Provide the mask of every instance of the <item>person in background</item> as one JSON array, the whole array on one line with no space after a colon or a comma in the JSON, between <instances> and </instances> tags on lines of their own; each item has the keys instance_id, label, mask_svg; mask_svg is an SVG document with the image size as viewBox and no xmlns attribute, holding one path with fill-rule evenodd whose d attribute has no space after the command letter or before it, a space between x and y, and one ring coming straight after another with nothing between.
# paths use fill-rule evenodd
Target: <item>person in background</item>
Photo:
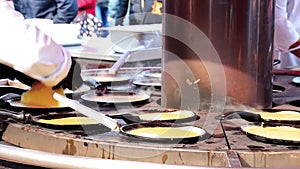
<instances>
[{"instance_id":1,"label":"person in background","mask_svg":"<svg viewBox=\"0 0 300 169\"><path fill-rule=\"evenodd\" d=\"M101 29L103 26L102 22L96 17L96 4L97 0L77 0L79 9L78 14L72 23L75 24L79 24L79 32L80 32L78 37L84 39L88 39L94 36L98 37L102 37L103 32Z\"/></svg>"},{"instance_id":2,"label":"person in background","mask_svg":"<svg viewBox=\"0 0 300 169\"><path fill-rule=\"evenodd\" d=\"M108 27L109 25L108 19L109 15L109 9L108 4L109 6L109 0L97 0L96 9L96 15L102 23L103 28L104 27Z\"/></svg>"},{"instance_id":3,"label":"person in background","mask_svg":"<svg viewBox=\"0 0 300 169\"><path fill-rule=\"evenodd\" d=\"M124 24L124 20L126 15L127 15L129 5L129 0L118 0L115 6L116 10L115 15L115 26L123 26Z\"/></svg>"},{"instance_id":4,"label":"person in background","mask_svg":"<svg viewBox=\"0 0 300 169\"><path fill-rule=\"evenodd\" d=\"M77 0L78 6L78 14L82 14L81 13L85 12L94 16L96 16L95 7L96 9L96 1L98 0Z\"/></svg>"},{"instance_id":5,"label":"person in background","mask_svg":"<svg viewBox=\"0 0 300 169\"><path fill-rule=\"evenodd\" d=\"M119 1L120 0L110 0L109 3L109 18L114 22L115 17L116 19L116 12L118 7ZM113 22L113 26L114 24Z\"/></svg>"},{"instance_id":6,"label":"person in background","mask_svg":"<svg viewBox=\"0 0 300 169\"><path fill-rule=\"evenodd\" d=\"M19 11L25 18L25 19L34 18L40 18L49 19L53 20L53 23L71 23L76 16L78 11L77 1L75 0L23 0L13 0L13 2L15 10Z\"/></svg>"},{"instance_id":7,"label":"person in background","mask_svg":"<svg viewBox=\"0 0 300 169\"><path fill-rule=\"evenodd\" d=\"M96 9L96 14L97 18L101 21L101 27L109 27L108 16L109 18L109 9L108 4L109 6L109 0L97 0ZM100 35L100 37L107 37L109 33L109 31L107 30L101 30Z\"/></svg>"},{"instance_id":8,"label":"person in background","mask_svg":"<svg viewBox=\"0 0 300 169\"><path fill-rule=\"evenodd\" d=\"M119 0L118 7L116 14L115 23L116 26L120 25L124 25L124 19L127 13L129 7L129 25L148 24L155 24L162 23L162 19L161 15L162 11L162 0Z\"/></svg>"},{"instance_id":9,"label":"person in background","mask_svg":"<svg viewBox=\"0 0 300 169\"><path fill-rule=\"evenodd\" d=\"M300 65L300 49L295 49L300 47L300 0L277 0L275 8L275 21L274 44L274 58L279 60L282 62L276 68L280 69L292 66L296 66Z\"/></svg>"},{"instance_id":10,"label":"person in background","mask_svg":"<svg viewBox=\"0 0 300 169\"><path fill-rule=\"evenodd\" d=\"M0 22L5 23L5 26L0 27L0 35L2 39L0 43L1 48L0 63L0 70L1 68L0 78L16 79L30 86L37 82L40 82L49 87L61 86L65 88L73 89L80 86L83 82L83 81L80 75L81 69L79 64L73 59L71 57L70 53L61 46L55 43L52 38L42 32L35 26L25 22L23 15L12 8L6 0L0 0Z\"/></svg>"}]
</instances>

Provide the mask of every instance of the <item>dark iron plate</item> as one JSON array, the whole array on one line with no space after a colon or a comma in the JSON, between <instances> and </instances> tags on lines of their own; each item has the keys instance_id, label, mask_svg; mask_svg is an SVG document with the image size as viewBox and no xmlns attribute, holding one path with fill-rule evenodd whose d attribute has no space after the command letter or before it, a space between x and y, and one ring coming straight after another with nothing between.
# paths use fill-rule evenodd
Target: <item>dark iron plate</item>
<instances>
[{"instance_id":1,"label":"dark iron plate","mask_svg":"<svg viewBox=\"0 0 300 169\"><path fill-rule=\"evenodd\" d=\"M120 128L120 132L124 135L128 136L129 138L133 138L138 140L141 141L152 142L156 143L173 144L194 144L200 141L204 140L208 137L208 133L203 129L198 127L185 125L181 124L166 123L152 122L146 122L142 123L135 123L127 125L121 126ZM157 127L165 127L169 128L176 127L186 127L198 133L200 135L193 137L183 137L185 136L172 138L173 137L161 137L163 138L155 137L148 137L131 134L129 132L132 130L142 128L146 128L148 127L152 127L150 128Z\"/></svg>"}]
</instances>

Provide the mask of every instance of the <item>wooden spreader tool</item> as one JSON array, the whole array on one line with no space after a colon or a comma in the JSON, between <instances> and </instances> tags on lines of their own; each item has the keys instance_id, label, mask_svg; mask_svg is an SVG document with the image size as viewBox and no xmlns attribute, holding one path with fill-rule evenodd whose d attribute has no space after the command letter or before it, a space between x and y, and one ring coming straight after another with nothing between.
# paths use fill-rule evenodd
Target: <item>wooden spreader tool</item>
<instances>
[{"instance_id":1,"label":"wooden spreader tool","mask_svg":"<svg viewBox=\"0 0 300 169\"><path fill-rule=\"evenodd\" d=\"M99 112L82 104L75 100L70 99L57 93L54 93L53 96L56 100L72 108L82 114L97 121L98 122L111 129L112 130L119 130L119 126L116 120L109 117Z\"/></svg>"},{"instance_id":2,"label":"wooden spreader tool","mask_svg":"<svg viewBox=\"0 0 300 169\"><path fill-rule=\"evenodd\" d=\"M143 45L141 45L133 49L127 51L114 63L110 69L109 68L108 74L113 76L116 75L120 68L126 61L130 55L132 53L136 51L138 51L146 48L145 47L144 45Z\"/></svg>"}]
</instances>

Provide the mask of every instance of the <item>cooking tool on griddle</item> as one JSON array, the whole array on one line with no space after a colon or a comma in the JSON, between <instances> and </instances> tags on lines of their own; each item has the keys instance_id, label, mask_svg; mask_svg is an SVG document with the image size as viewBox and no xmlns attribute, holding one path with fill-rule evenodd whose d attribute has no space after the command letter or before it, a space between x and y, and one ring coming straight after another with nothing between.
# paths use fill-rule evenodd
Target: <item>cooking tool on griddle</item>
<instances>
[{"instance_id":1,"label":"cooking tool on griddle","mask_svg":"<svg viewBox=\"0 0 300 169\"><path fill-rule=\"evenodd\" d=\"M149 109L147 110L139 110L131 112L120 113L116 114L109 114L108 116L112 118L122 119L127 123L148 122L161 122L178 123L182 123L194 121L200 118L201 117L197 116L195 112L186 110L170 109Z\"/></svg>"},{"instance_id":2,"label":"cooking tool on griddle","mask_svg":"<svg viewBox=\"0 0 300 169\"><path fill-rule=\"evenodd\" d=\"M180 143L187 144L193 144L199 141L203 140L207 138L208 134L204 129L197 127L193 126L174 123L168 123L144 122L142 123L135 123L127 125L121 126L120 128L120 132L125 135L132 139L136 139L142 141L152 142L159 143L176 144Z\"/></svg>"},{"instance_id":3,"label":"cooking tool on griddle","mask_svg":"<svg viewBox=\"0 0 300 169\"><path fill-rule=\"evenodd\" d=\"M95 90L95 93L99 95L102 95L106 93L107 91L107 86L103 84L92 78L87 78L85 82L91 87L91 89Z\"/></svg>"},{"instance_id":4,"label":"cooking tool on griddle","mask_svg":"<svg viewBox=\"0 0 300 169\"><path fill-rule=\"evenodd\" d=\"M53 97L59 101L65 104L82 114L95 120L114 131L120 132L121 134L126 135L132 138L140 138L145 141L158 141L168 143L194 143L198 141L200 139L204 139L206 134L206 133L203 129L193 126L182 126L182 124L178 124L168 123L170 124L153 122L151 123L137 123L126 125L121 126L121 128L119 128L120 124L115 120L96 111L79 103L78 101L72 100L61 95L56 93L54 93ZM130 134L128 131L134 129L132 128L151 127L149 126L154 127L165 127L162 129L166 130L171 129L168 127L183 127L188 133L188 131L192 131L198 135L190 137L178 136L180 137L173 138L175 137L165 138L155 138L141 137Z\"/></svg>"},{"instance_id":5,"label":"cooking tool on griddle","mask_svg":"<svg viewBox=\"0 0 300 169\"><path fill-rule=\"evenodd\" d=\"M77 101L70 99L61 95L57 93L53 93L53 98L70 107L82 114L93 119L94 119L105 126L111 129L111 130L115 130L119 128L117 121L109 117L108 117L101 113L95 110L84 105L83 105Z\"/></svg>"},{"instance_id":6,"label":"cooking tool on griddle","mask_svg":"<svg viewBox=\"0 0 300 169\"><path fill-rule=\"evenodd\" d=\"M121 67L126 61L130 55L131 54L134 52L138 52L137 51L145 49L145 46L143 45L139 45L141 46L138 46L132 49L125 52L112 66L109 70L108 73L108 75L115 76Z\"/></svg>"},{"instance_id":7,"label":"cooking tool on griddle","mask_svg":"<svg viewBox=\"0 0 300 169\"><path fill-rule=\"evenodd\" d=\"M264 120L259 116L261 115L252 112L242 111L233 111L235 112L231 112L226 115L222 115L215 118L221 120L240 119L242 119L246 120L250 122L261 122Z\"/></svg>"},{"instance_id":8,"label":"cooking tool on griddle","mask_svg":"<svg viewBox=\"0 0 300 169\"><path fill-rule=\"evenodd\" d=\"M161 47L161 37L160 35L155 33L156 34L151 35L150 34L150 39L145 33L144 35L142 34L139 38L139 44L133 48L122 52L126 52L117 60L109 70L108 73L108 75L113 76L115 76L126 61L130 56L131 54L135 52L139 52L144 50L152 48L155 49L160 49ZM154 35L154 37L152 36Z\"/></svg>"}]
</instances>

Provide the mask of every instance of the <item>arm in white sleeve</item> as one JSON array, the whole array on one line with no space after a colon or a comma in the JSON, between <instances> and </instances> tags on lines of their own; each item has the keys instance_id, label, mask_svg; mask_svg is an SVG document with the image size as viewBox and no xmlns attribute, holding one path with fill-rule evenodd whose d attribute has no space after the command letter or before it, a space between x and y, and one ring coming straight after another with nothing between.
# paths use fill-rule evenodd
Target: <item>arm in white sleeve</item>
<instances>
[{"instance_id":1,"label":"arm in white sleeve","mask_svg":"<svg viewBox=\"0 0 300 169\"><path fill-rule=\"evenodd\" d=\"M43 33L36 27L32 25L25 23L23 16L19 13L15 11L9 5L5 0L0 0L0 21L2 24L0 28L0 38L1 36L0 44L1 48L0 53L0 63L4 64L11 67L20 72L43 83L48 86L55 86L66 77L70 68L71 64L71 57L69 53L61 46L56 44L50 37Z\"/></svg>"},{"instance_id":2,"label":"arm in white sleeve","mask_svg":"<svg viewBox=\"0 0 300 169\"><path fill-rule=\"evenodd\" d=\"M298 41L300 37L293 23L289 20L288 19L288 0L278 0L276 1L275 12L275 26L274 41L276 50L283 51L288 51L289 47L297 41ZM295 4L292 4L291 8L295 8L294 7ZM294 1L292 0L289 2L294 3ZM295 12L294 9L293 10L289 12ZM298 14L294 13L293 15L298 15ZM300 19L300 14L299 12L299 17ZM300 11L295 11L298 12Z\"/></svg>"}]
</instances>

